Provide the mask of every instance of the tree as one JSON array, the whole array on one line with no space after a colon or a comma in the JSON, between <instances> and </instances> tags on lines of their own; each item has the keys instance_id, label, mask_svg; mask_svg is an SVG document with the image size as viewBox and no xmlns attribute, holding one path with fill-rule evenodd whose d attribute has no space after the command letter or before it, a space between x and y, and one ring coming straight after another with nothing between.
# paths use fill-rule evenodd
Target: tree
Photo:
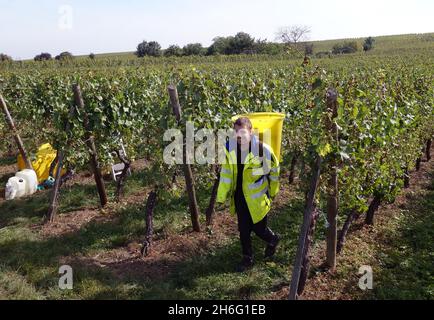
<instances>
[{"instance_id":1,"label":"tree","mask_svg":"<svg viewBox=\"0 0 434 320\"><path fill-rule=\"evenodd\" d=\"M159 43L155 41L148 42L144 41L137 46L137 50L135 54L139 57L149 56L153 56L156 57L161 55L161 47Z\"/></svg>"},{"instance_id":2,"label":"tree","mask_svg":"<svg viewBox=\"0 0 434 320\"><path fill-rule=\"evenodd\" d=\"M317 52L315 55L316 58L324 58L326 57L331 58L332 52L333 51L319 51L321 52Z\"/></svg>"},{"instance_id":3,"label":"tree","mask_svg":"<svg viewBox=\"0 0 434 320\"><path fill-rule=\"evenodd\" d=\"M300 53L299 43L308 40L309 35L311 31L310 27L302 25L292 25L294 26L282 27L277 31L276 36L276 40L280 41L287 45L289 48L294 50Z\"/></svg>"},{"instance_id":4,"label":"tree","mask_svg":"<svg viewBox=\"0 0 434 320\"><path fill-rule=\"evenodd\" d=\"M254 45L254 51L257 55L258 54L277 55L283 53L284 49L281 44L269 42L265 39L266 40L257 39Z\"/></svg>"},{"instance_id":5,"label":"tree","mask_svg":"<svg viewBox=\"0 0 434 320\"><path fill-rule=\"evenodd\" d=\"M313 55L314 51L314 47L313 43L305 43L304 46L304 51L306 56L309 55Z\"/></svg>"},{"instance_id":6,"label":"tree","mask_svg":"<svg viewBox=\"0 0 434 320\"><path fill-rule=\"evenodd\" d=\"M183 47L183 54L187 56L196 55L202 55L205 53L202 44L198 43L193 43L191 44L187 44L187 45Z\"/></svg>"},{"instance_id":7,"label":"tree","mask_svg":"<svg viewBox=\"0 0 434 320\"><path fill-rule=\"evenodd\" d=\"M223 37L218 37L214 38L213 43L207 50L207 55L226 54L226 55L241 54L248 54L255 53L255 39L247 33L243 32L238 32L235 36Z\"/></svg>"},{"instance_id":8,"label":"tree","mask_svg":"<svg viewBox=\"0 0 434 320\"><path fill-rule=\"evenodd\" d=\"M359 48L358 43L355 41L346 41L342 43L338 43L333 46L332 53L335 54L348 54L357 52Z\"/></svg>"},{"instance_id":9,"label":"tree","mask_svg":"<svg viewBox=\"0 0 434 320\"><path fill-rule=\"evenodd\" d=\"M248 34L243 32L240 32L234 36L224 37L217 37L213 39L213 43L208 49L206 55L213 55L224 54L228 55L239 54L264 54L275 55L283 53L283 48L281 44L274 43L266 41L267 39L262 40L260 39L256 40Z\"/></svg>"},{"instance_id":10,"label":"tree","mask_svg":"<svg viewBox=\"0 0 434 320\"><path fill-rule=\"evenodd\" d=\"M213 44L209 47L207 51L207 55L227 54L229 54L229 43L232 41L230 40L234 37L217 37L213 39Z\"/></svg>"},{"instance_id":11,"label":"tree","mask_svg":"<svg viewBox=\"0 0 434 320\"><path fill-rule=\"evenodd\" d=\"M37 61L47 61L52 59L52 57L50 53L42 53L34 57L34 60Z\"/></svg>"},{"instance_id":12,"label":"tree","mask_svg":"<svg viewBox=\"0 0 434 320\"><path fill-rule=\"evenodd\" d=\"M72 53L68 52L63 52L61 53L54 58L57 60L69 60L73 58L73 57Z\"/></svg>"},{"instance_id":13,"label":"tree","mask_svg":"<svg viewBox=\"0 0 434 320\"><path fill-rule=\"evenodd\" d=\"M8 55L1 53L0 56L0 62L6 62L13 61L12 57L11 57Z\"/></svg>"},{"instance_id":14,"label":"tree","mask_svg":"<svg viewBox=\"0 0 434 320\"><path fill-rule=\"evenodd\" d=\"M90 53L89 56L90 59L93 60L96 58L95 54L94 53Z\"/></svg>"},{"instance_id":15,"label":"tree","mask_svg":"<svg viewBox=\"0 0 434 320\"><path fill-rule=\"evenodd\" d=\"M248 33L243 32L239 32L232 38L228 41L229 45L229 54L251 53L253 49L255 41L255 39L251 37Z\"/></svg>"},{"instance_id":16,"label":"tree","mask_svg":"<svg viewBox=\"0 0 434 320\"><path fill-rule=\"evenodd\" d=\"M173 56L178 56L178 57L183 55L183 50L177 45L170 45L164 52L164 56L168 56L166 57Z\"/></svg>"},{"instance_id":17,"label":"tree","mask_svg":"<svg viewBox=\"0 0 434 320\"><path fill-rule=\"evenodd\" d=\"M366 52L373 49L375 41L375 39L371 37L368 37L365 41L363 45L363 50Z\"/></svg>"}]
</instances>

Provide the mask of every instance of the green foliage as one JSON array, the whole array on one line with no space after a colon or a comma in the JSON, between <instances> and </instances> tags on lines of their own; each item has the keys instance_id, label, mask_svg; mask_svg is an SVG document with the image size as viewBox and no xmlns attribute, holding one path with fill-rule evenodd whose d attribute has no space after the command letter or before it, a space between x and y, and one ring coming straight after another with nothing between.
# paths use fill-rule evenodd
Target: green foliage
<instances>
[{"instance_id":1,"label":"green foliage","mask_svg":"<svg viewBox=\"0 0 434 320\"><path fill-rule=\"evenodd\" d=\"M218 55L225 54L229 54L229 50L228 49L229 47L230 37L217 37L213 39L213 44L208 48L207 53L209 55L215 55L220 54Z\"/></svg>"},{"instance_id":2,"label":"green foliage","mask_svg":"<svg viewBox=\"0 0 434 320\"><path fill-rule=\"evenodd\" d=\"M149 42L145 41L144 41L137 46L136 55L140 58L147 56L150 56L157 57L161 55L161 47L159 43L154 41Z\"/></svg>"},{"instance_id":3,"label":"green foliage","mask_svg":"<svg viewBox=\"0 0 434 320\"><path fill-rule=\"evenodd\" d=\"M52 58L51 54L49 53L42 53L34 57L34 61L44 61L51 60Z\"/></svg>"},{"instance_id":4,"label":"green foliage","mask_svg":"<svg viewBox=\"0 0 434 320\"><path fill-rule=\"evenodd\" d=\"M213 43L208 50L208 55L221 54L232 55L237 54L241 54L254 53L255 39L248 34L244 32L238 32L235 36L225 37L219 37L215 38Z\"/></svg>"},{"instance_id":5,"label":"green foliage","mask_svg":"<svg viewBox=\"0 0 434 320\"><path fill-rule=\"evenodd\" d=\"M181 104L183 108L183 121L192 120L198 128L216 129L231 127L230 118L236 114L254 112L283 112L286 116L283 137L283 158L289 158L298 153L304 165L302 179L307 180L310 165L318 152L325 158L325 165L331 156L340 158L339 171L341 207L343 212L354 207L363 212L371 195L380 194L391 202L402 187L402 179L407 168L411 170L415 160L420 157L422 145L434 132L432 64L427 56L402 63L393 59L378 59L370 57L344 60L327 59L318 66L299 67L287 62L269 61L255 63L235 62L199 65L195 68L181 64L176 67L92 69L85 72L65 72L49 68L28 72L2 72L1 89L31 151L40 143L50 141L56 146L67 146L66 162L71 166L82 167L87 163L89 155L84 143L83 110L76 111L74 117L67 117L73 101L71 86L75 83L81 84L87 113L96 139L99 156L104 165L111 162L111 151L119 146L118 136L122 137L130 158L145 157L155 166L156 184L167 184L175 167L164 165L162 154L166 144L162 139L165 129L177 127L168 105L167 86L172 83L177 84ZM325 105L325 93L328 87L335 87L339 93L338 110L339 142L335 143L326 125L329 113ZM195 175L199 181L207 181L213 178L209 166L197 166ZM63 130L66 120L71 123L71 130L67 133Z\"/></svg>"},{"instance_id":6,"label":"green foliage","mask_svg":"<svg viewBox=\"0 0 434 320\"><path fill-rule=\"evenodd\" d=\"M183 55L183 50L177 45L171 45L165 50L164 51L164 56L167 57L176 56L178 57Z\"/></svg>"},{"instance_id":7,"label":"green foliage","mask_svg":"<svg viewBox=\"0 0 434 320\"><path fill-rule=\"evenodd\" d=\"M359 46L357 42L358 41L345 41L345 42L334 45L332 51L333 54L348 54L357 52L359 50Z\"/></svg>"},{"instance_id":8,"label":"green foliage","mask_svg":"<svg viewBox=\"0 0 434 320\"><path fill-rule=\"evenodd\" d=\"M8 55L1 53L0 56L0 62L8 62L13 61L12 57L11 57Z\"/></svg>"},{"instance_id":9,"label":"green foliage","mask_svg":"<svg viewBox=\"0 0 434 320\"><path fill-rule=\"evenodd\" d=\"M187 45L183 47L182 51L185 56L189 56L196 55L194 56L204 55L206 51L200 43L190 43L192 44L187 44Z\"/></svg>"},{"instance_id":10,"label":"green foliage","mask_svg":"<svg viewBox=\"0 0 434 320\"><path fill-rule=\"evenodd\" d=\"M261 39L257 40L256 41L253 47L253 52L256 54L277 55L285 53L284 52L284 46L280 44L271 42L269 42L266 40L259 40Z\"/></svg>"},{"instance_id":11,"label":"green foliage","mask_svg":"<svg viewBox=\"0 0 434 320\"><path fill-rule=\"evenodd\" d=\"M71 54L73 53L67 52L63 52L61 53L54 58L57 60L69 60L74 58L75 57Z\"/></svg>"},{"instance_id":12,"label":"green foliage","mask_svg":"<svg viewBox=\"0 0 434 320\"><path fill-rule=\"evenodd\" d=\"M238 32L234 37L230 39L229 44L229 54L235 54L248 53L252 51L254 44L255 40L248 34L244 32Z\"/></svg>"},{"instance_id":13,"label":"green foliage","mask_svg":"<svg viewBox=\"0 0 434 320\"><path fill-rule=\"evenodd\" d=\"M365 41L363 45L363 50L366 52L372 50L374 46L375 40L374 38L370 37L368 37Z\"/></svg>"},{"instance_id":14,"label":"green foliage","mask_svg":"<svg viewBox=\"0 0 434 320\"><path fill-rule=\"evenodd\" d=\"M314 54L314 44L312 43L305 43L304 46L304 51L305 55L309 55L309 56Z\"/></svg>"}]
</instances>

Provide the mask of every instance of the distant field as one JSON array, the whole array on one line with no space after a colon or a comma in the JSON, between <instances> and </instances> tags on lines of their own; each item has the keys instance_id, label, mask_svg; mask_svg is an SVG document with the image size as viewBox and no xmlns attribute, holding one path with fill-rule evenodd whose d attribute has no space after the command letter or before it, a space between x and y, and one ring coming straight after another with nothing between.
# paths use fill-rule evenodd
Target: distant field
<instances>
[{"instance_id":1,"label":"distant field","mask_svg":"<svg viewBox=\"0 0 434 320\"><path fill-rule=\"evenodd\" d=\"M374 37L376 41L375 43L375 47L369 54L385 55L392 54L399 52L407 52L417 50L434 50L434 33L427 33L423 34L413 34L397 35ZM361 49L363 44L363 43L367 36L362 38L354 38L340 39L316 41L311 41L314 45L314 52L331 51L335 44L345 41L357 41ZM96 58L120 58L127 59L134 58L135 56L133 51L129 52L96 54ZM86 58L87 56L81 56Z\"/></svg>"},{"instance_id":2,"label":"distant field","mask_svg":"<svg viewBox=\"0 0 434 320\"><path fill-rule=\"evenodd\" d=\"M96 54L93 60L89 59L88 55L77 56L72 60L59 61L55 60L39 62L35 63L33 60L19 61L0 64L0 71L9 71L26 69L30 70L39 69L50 70L61 68L65 70L75 71L87 69L97 70L95 69L105 70L106 68L117 69L121 67L142 67L159 69L194 65L196 67L207 66L211 64L218 67L230 62L232 68L243 63L269 64L299 64L302 57L285 54L275 55L228 55L206 56L160 57L151 57L137 58L133 52ZM427 62L432 59L434 50L434 32L424 34L414 34L374 37L375 41L374 48L366 54L362 49L365 38L312 41L314 45L314 54L312 58L316 64L328 67L330 63L334 64L337 61L354 65L362 64L371 58L392 59L398 59L407 62L417 56L421 57ZM337 55L323 54L321 58L314 55L318 53L330 52L335 44L354 40L359 43L359 51L353 54Z\"/></svg>"},{"instance_id":3,"label":"distant field","mask_svg":"<svg viewBox=\"0 0 434 320\"><path fill-rule=\"evenodd\" d=\"M434 50L434 33L427 33L425 34L416 34L398 35L374 37L375 41L375 47L369 54L387 54L385 55L393 54L404 51L423 50ZM335 44L345 41L357 41L361 48L366 37L364 38L345 39L318 41L313 41L315 52L331 50Z\"/></svg>"}]
</instances>

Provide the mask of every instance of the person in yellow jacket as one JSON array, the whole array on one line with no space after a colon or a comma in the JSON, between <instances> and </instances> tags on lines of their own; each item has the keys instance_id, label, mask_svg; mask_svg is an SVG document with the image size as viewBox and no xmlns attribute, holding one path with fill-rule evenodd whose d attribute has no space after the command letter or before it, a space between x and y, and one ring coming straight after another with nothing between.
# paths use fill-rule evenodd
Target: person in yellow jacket
<instances>
[{"instance_id":1,"label":"person in yellow jacket","mask_svg":"<svg viewBox=\"0 0 434 320\"><path fill-rule=\"evenodd\" d=\"M252 231L268 244L264 253L266 258L272 257L275 253L280 238L267 227L267 215L270 210L272 201L279 191L279 181L280 169L279 162L271 147L261 141L253 134L251 121L247 118L239 118L234 125L236 136L228 141L225 148L226 159L222 166L219 186L217 194L217 203L224 204L229 197L231 201L230 208L231 214L237 214L243 258L236 271L243 272L253 266L253 254L251 236Z\"/></svg>"}]
</instances>

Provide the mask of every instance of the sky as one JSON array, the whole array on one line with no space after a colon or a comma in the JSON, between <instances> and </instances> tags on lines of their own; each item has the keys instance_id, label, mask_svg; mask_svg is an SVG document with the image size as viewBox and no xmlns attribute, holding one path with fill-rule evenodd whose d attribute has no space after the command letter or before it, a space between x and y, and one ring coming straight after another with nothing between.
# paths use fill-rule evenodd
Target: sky
<instances>
[{"instance_id":1,"label":"sky","mask_svg":"<svg viewBox=\"0 0 434 320\"><path fill-rule=\"evenodd\" d=\"M366 0L362 1L342 0L305 0L301 1L283 0L168 0L164 1L130 0L121 1L107 0L40 0L36 1L24 0L0 0L0 53L5 53L16 59L29 59L42 52L48 52L55 56L63 51L69 51L76 55L95 53L122 52L134 51L140 41L158 41L164 49L172 44L184 45L188 43L199 42L208 47L214 37L233 35L240 31L246 32L257 38L274 41L276 32L281 27L295 25L305 25L311 28L310 40L321 40L399 34L434 32L434 0Z\"/></svg>"}]
</instances>

